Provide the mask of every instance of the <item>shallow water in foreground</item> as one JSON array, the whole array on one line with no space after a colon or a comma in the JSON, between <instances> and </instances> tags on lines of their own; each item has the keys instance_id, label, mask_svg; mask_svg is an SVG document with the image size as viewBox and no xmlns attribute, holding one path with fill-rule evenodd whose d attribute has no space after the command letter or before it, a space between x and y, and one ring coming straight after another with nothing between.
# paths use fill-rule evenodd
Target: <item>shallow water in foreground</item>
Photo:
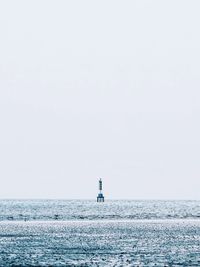
<instances>
[{"instance_id":1,"label":"shallow water in foreground","mask_svg":"<svg viewBox=\"0 0 200 267\"><path fill-rule=\"evenodd\" d=\"M0 222L0 266L149 266L200 266L200 220L193 221L175 220L149 221L77 221L55 222Z\"/></svg>"},{"instance_id":2,"label":"shallow water in foreground","mask_svg":"<svg viewBox=\"0 0 200 267\"><path fill-rule=\"evenodd\" d=\"M144 267L158 266L162 267L167 266L171 266L175 267L182 266L200 266L200 234L199 201L190 201L192 202L184 201L177 202L169 201L111 201L101 204L97 204L92 201L22 201L15 201L0 201L0 266L87 266L137 266Z\"/></svg>"}]
</instances>

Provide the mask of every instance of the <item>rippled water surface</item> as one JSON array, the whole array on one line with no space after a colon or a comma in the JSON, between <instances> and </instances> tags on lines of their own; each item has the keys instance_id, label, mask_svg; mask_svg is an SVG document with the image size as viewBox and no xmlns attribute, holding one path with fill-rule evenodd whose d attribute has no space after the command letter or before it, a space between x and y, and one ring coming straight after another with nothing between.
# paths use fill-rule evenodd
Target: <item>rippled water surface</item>
<instances>
[{"instance_id":1,"label":"rippled water surface","mask_svg":"<svg viewBox=\"0 0 200 267\"><path fill-rule=\"evenodd\" d=\"M29 200L24 201L8 200L0 201L0 266L147 266L200 266L200 229L199 206L200 202L196 201L109 201L105 203L98 204L93 201L89 201L39 200L35 201Z\"/></svg>"},{"instance_id":2,"label":"rippled water surface","mask_svg":"<svg viewBox=\"0 0 200 267\"><path fill-rule=\"evenodd\" d=\"M97 203L93 200L0 200L0 220L42 220L42 221L58 219L59 220L74 220L79 219L83 220L110 219L152 219L187 218L200 219L200 201L145 201L123 200L106 201L105 203Z\"/></svg>"}]
</instances>

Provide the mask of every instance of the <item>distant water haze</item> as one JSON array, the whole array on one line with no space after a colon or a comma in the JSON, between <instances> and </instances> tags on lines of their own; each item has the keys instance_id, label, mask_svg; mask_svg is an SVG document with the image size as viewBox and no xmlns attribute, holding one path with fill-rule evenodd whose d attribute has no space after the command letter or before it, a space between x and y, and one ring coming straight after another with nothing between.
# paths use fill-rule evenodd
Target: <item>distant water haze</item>
<instances>
[{"instance_id":1,"label":"distant water haze","mask_svg":"<svg viewBox=\"0 0 200 267\"><path fill-rule=\"evenodd\" d=\"M199 16L200 2L196 0L190 1L183 0L153 1L142 0L130 1L96 1L92 0L60 1L45 0L41 1L10 0L0 2L0 167L0 198L39 198L96 199L98 191L98 178L102 176L105 199L200 199L200 137L200 107L199 103L200 95L200 53Z\"/></svg>"},{"instance_id":2,"label":"distant water haze","mask_svg":"<svg viewBox=\"0 0 200 267\"><path fill-rule=\"evenodd\" d=\"M200 216L199 207L200 201L182 200L175 201L173 200L169 201L161 200L108 200L103 203L98 203L92 200L43 200L20 200L16 199L14 200L8 199L10 200L0 200L0 222L17 221L21 222L26 221L41 221L46 222L82 220L88 221L99 220L121 220L125 221L130 220L185 220L199 220Z\"/></svg>"}]
</instances>

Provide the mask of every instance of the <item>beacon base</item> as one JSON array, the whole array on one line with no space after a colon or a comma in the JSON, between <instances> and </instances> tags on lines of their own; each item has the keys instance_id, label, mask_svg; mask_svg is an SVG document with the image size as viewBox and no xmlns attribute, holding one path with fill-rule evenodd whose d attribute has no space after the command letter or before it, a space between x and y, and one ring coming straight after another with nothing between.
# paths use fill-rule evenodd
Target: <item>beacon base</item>
<instances>
[{"instance_id":1,"label":"beacon base","mask_svg":"<svg viewBox=\"0 0 200 267\"><path fill-rule=\"evenodd\" d=\"M102 193L101 193L99 194L98 194L97 198L97 202L104 202L104 197Z\"/></svg>"}]
</instances>

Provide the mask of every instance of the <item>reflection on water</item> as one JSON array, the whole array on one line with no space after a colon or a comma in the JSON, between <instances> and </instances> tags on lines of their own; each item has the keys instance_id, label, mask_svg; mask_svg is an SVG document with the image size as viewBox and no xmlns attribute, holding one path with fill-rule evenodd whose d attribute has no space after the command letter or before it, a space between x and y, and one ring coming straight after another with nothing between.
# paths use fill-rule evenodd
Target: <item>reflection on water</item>
<instances>
[{"instance_id":1,"label":"reflection on water","mask_svg":"<svg viewBox=\"0 0 200 267\"><path fill-rule=\"evenodd\" d=\"M0 266L102 266L144 266L149 267L154 266L158 266L162 267L167 266L200 266L200 234L199 201L108 201L104 203L98 204L92 201L37 200L16 200L4 200L0 202Z\"/></svg>"},{"instance_id":2,"label":"reflection on water","mask_svg":"<svg viewBox=\"0 0 200 267\"><path fill-rule=\"evenodd\" d=\"M143 201L123 200L107 201L104 203L97 203L92 200L20 200L0 200L0 221L7 220L46 220L74 220L78 219L84 220L109 219L168 219L185 218L200 219L200 201Z\"/></svg>"},{"instance_id":3,"label":"reflection on water","mask_svg":"<svg viewBox=\"0 0 200 267\"><path fill-rule=\"evenodd\" d=\"M169 220L121 221L114 220L110 221L79 221L34 222L0 222L0 241L1 245L0 256L0 266L101 266L200 266L200 220Z\"/></svg>"}]
</instances>

